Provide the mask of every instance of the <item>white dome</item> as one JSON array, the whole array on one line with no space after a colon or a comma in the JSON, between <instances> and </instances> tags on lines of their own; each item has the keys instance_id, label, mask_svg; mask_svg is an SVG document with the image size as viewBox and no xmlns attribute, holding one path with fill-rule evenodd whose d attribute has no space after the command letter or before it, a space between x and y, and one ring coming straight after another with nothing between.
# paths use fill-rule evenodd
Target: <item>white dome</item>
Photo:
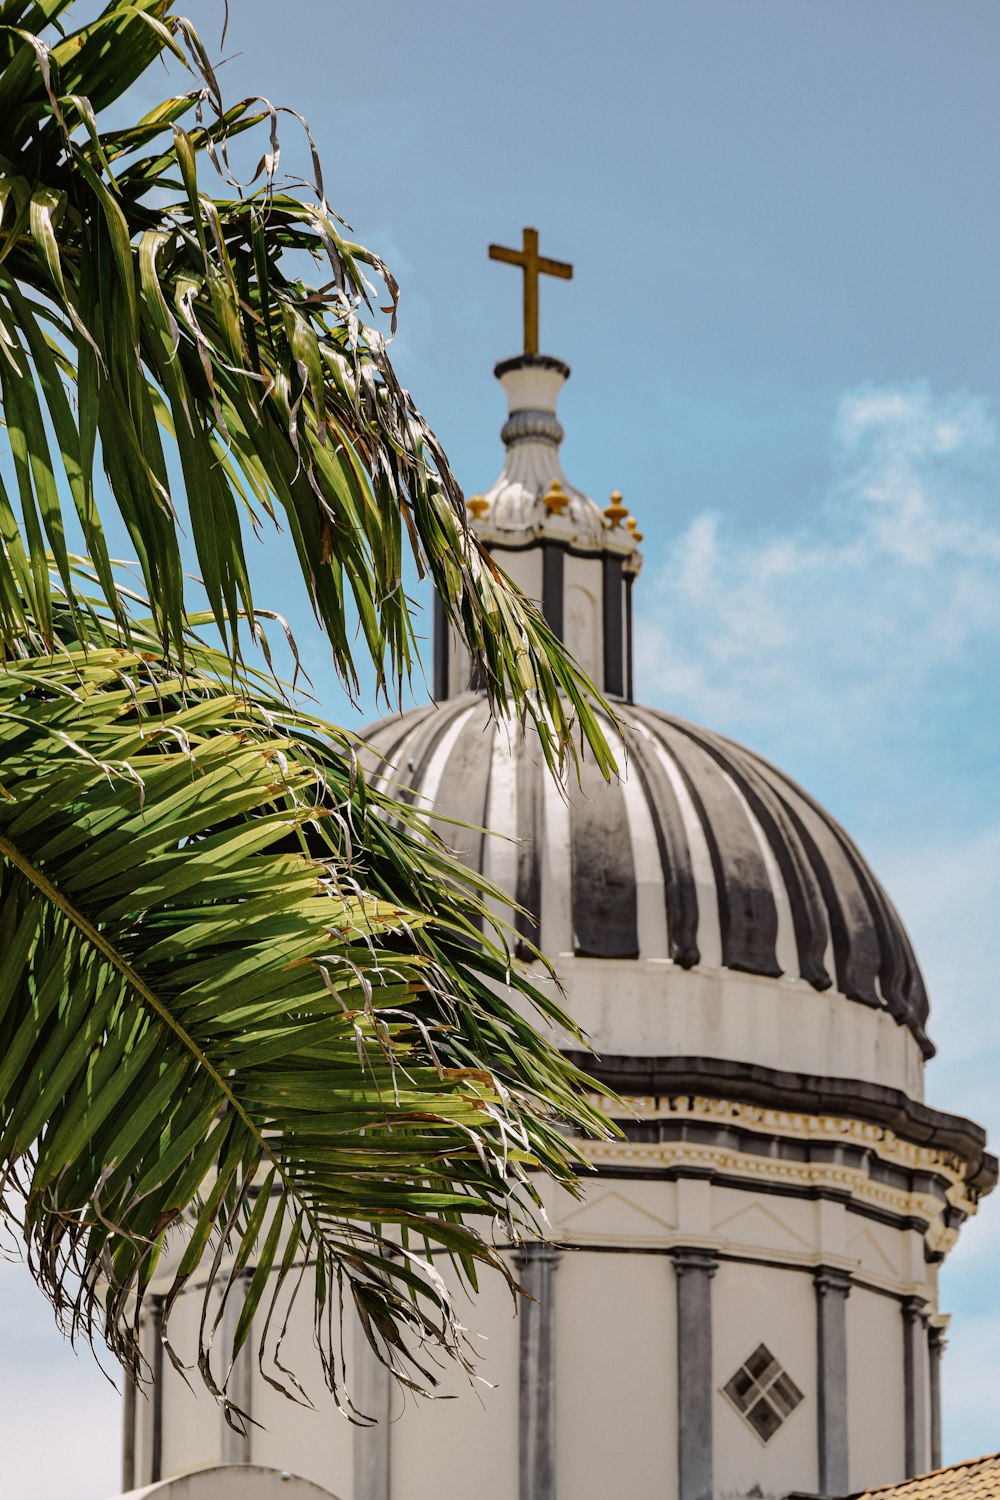
<instances>
[{"instance_id":1,"label":"white dome","mask_svg":"<svg viewBox=\"0 0 1000 1500\"><path fill-rule=\"evenodd\" d=\"M568 894L573 950L580 957L631 959L668 958L684 969L703 963L756 975L802 979L816 991L834 990L846 1000L886 1012L913 1034L926 1058L935 1052L926 1032L929 1001L909 938L888 896L849 836L800 786L760 757L729 739L648 707L616 705L624 738L618 753L628 774L608 786L592 762L584 760L582 793L569 796L568 844L547 861L545 773L540 752L519 740L520 731L491 721L485 697L471 692L435 708L417 709L371 727L361 737L394 768L382 773L447 818L503 829L517 839L508 892L525 911L516 920L526 942L548 953L560 950L545 927L546 881L558 881ZM473 867L483 872L489 840L442 822L438 832ZM609 719L603 725L611 741L618 739Z\"/></svg>"}]
</instances>

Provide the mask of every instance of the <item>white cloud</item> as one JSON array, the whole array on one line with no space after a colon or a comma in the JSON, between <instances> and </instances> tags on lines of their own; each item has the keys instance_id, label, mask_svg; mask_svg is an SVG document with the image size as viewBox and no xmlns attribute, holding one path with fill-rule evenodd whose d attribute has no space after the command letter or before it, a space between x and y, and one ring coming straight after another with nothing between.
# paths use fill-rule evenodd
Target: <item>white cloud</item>
<instances>
[{"instance_id":1,"label":"white cloud","mask_svg":"<svg viewBox=\"0 0 1000 1500\"><path fill-rule=\"evenodd\" d=\"M702 514L678 539L656 584L637 595L639 608L655 599L655 613L639 613L638 668L643 692L688 713L742 726L769 723L783 704L802 728L836 734L839 723L850 740L927 708L924 695L956 670L972 670L973 658L1000 635L1000 444L996 423L982 398L962 393L937 398L924 381L896 387L865 386L842 397L832 432L832 473L824 500L793 529L740 532L714 513Z\"/></svg>"}]
</instances>

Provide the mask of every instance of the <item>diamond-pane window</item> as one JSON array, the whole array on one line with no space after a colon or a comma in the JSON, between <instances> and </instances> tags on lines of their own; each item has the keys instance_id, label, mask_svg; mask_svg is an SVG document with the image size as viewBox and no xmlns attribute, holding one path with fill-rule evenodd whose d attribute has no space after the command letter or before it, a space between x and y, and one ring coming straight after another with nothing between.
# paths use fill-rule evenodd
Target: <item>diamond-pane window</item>
<instances>
[{"instance_id":1,"label":"diamond-pane window","mask_svg":"<svg viewBox=\"0 0 1000 1500\"><path fill-rule=\"evenodd\" d=\"M760 1344L723 1388L723 1392L752 1428L762 1442L767 1443L802 1400L802 1393L766 1347Z\"/></svg>"}]
</instances>

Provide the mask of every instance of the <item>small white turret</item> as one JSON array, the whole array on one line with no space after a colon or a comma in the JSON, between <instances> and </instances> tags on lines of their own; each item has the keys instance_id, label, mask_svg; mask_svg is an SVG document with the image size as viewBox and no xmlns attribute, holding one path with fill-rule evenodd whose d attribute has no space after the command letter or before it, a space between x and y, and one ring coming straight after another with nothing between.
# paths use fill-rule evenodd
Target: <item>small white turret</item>
<instances>
[{"instance_id":1,"label":"small white turret","mask_svg":"<svg viewBox=\"0 0 1000 1500\"><path fill-rule=\"evenodd\" d=\"M615 697L632 698L632 582L641 569L640 534L617 492L604 511L590 496L570 483L561 465L560 448L564 433L557 414L557 398L571 371L565 363L549 355L523 354L499 363L494 370L508 398L509 412L501 433L506 455L501 473L490 489L467 502L475 535L527 595L539 603L549 625L568 646L600 690ZM445 625L440 610L436 619L435 696L441 700L468 690L472 668L466 651Z\"/></svg>"},{"instance_id":2,"label":"small white turret","mask_svg":"<svg viewBox=\"0 0 1000 1500\"><path fill-rule=\"evenodd\" d=\"M570 374L568 365L547 355L522 355L499 363L494 371L508 398L509 414L500 434L506 450L501 475L482 497L487 507L476 530L486 542L548 534L567 542L602 543L607 526L599 507L589 496L569 483L561 465L560 448L565 433L557 415L557 397ZM545 507L545 497L554 484L568 499L565 507L557 512Z\"/></svg>"}]
</instances>

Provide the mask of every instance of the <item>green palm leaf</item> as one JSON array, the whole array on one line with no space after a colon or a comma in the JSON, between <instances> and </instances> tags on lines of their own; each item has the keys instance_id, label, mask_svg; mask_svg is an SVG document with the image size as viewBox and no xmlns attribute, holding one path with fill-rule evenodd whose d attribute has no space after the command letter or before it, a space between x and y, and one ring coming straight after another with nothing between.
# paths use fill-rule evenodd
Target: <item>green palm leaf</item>
<instances>
[{"instance_id":1,"label":"green palm leaf","mask_svg":"<svg viewBox=\"0 0 1000 1500\"><path fill-rule=\"evenodd\" d=\"M246 529L288 528L304 587L345 684L357 689L360 651L384 694L397 693L416 661L415 622L401 583L406 553L430 576L497 709L533 718L550 765L576 753L574 728L609 775L615 764L587 701L592 688L538 615L476 544L443 451L395 375L369 303L368 275L382 280L395 326L396 284L376 256L349 240L325 198L317 160L309 190L279 184L277 112L263 99L225 107L201 41L168 0L114 0L74 31L71 0L0 0L0 394L10 451L0 469L0 1215L19 1225L37 1278L71 1332L102 1338L136 1375L138 1312L170 1232L187 1237L165 1313L195 1268L223 1290L252 1265L237 1346L259 1311L267 1328L278 1290L310 1265L318 1336L331 1386L340 1384L331 1310L347 1288L373 1341L401 1378L429 1379L419 1346L430 1340L463 1357L446 1291L426 1252L448 1253L473 1285L478 1263L496 1263L493 1226L531 1221L533 1167L573 1185L572 1132L605 1129L582 1078L520 1015L531 1008L559 1027L571 1024L515 967L485 904L497 895L452 859L418 814L369 789L348 736L291 706L245 659L265 615L250 591ZM105 112L162 57L187 70L190 86L127 128L107 127ZM112 561L104 523L112 509L127 531L149 603L145 620ZM254 130L266 137L255 183L240 188L227 175L227 144ZM182 520L191 537L209 609L194 616L178 538ZM208 1355L213 1327L204 1323L199 1365L218 1394ZM299 275L306 255L324 265L318 287ZM210 651L197 632L210 623L223 645ZM84 537L85 563L71 556L72 533Z\"/></svg>"},{"instance_id":2,"label":"green palm leaf","mask_svg":"<svg viewBox=\"0 0 1000 1500\"><path fill-rule=\"evenodd\" d=\"M404 550L432 577L450 618L466 639L491 698L506 712L518 707L536 720L549 758L565 754L575 720L607 770L614 764L587 701L591 688L532 607L481 550L467 527L463 498L440 446L393 372L382 335L370 323L369 274L382 280L395 327L396 283L378 257L347 238L324 196L318 160L308 198L277 185L277 113L265 100L249 100L227 110L200 40L167 0L111 0L99 17L72 33L64 28L69 3L0 0L0 389L12 437L21 525L10 497L0 490L0 650L15 655L29 629L50 645L54 562L60 590L74 601L60 489L52 477L61 470L106 601L126 631L94 497L98 463L136 552L162 646L183 661L186 597L175 515L186 512L209 605L233 662L241 660L240 619L255 619L244 546L245 529L281 519L293 539L302 578L343 680L356 690L355 620L382 691L397 691L415 661L415 624L400 580ZM101 112L162 53L189 69L191 90L163 102L130 129L101 130ZM236 135L259 128L267 133L257 184L225 198L208 194L200 170ZM325 266L324 285L307 285L295 272L306 255Z\"/></svg>"},{"instance_id":3,"label":"green palm leaf","mask_svg":"<svg viewBox=\"0 0 1000 1500\"><path fill-rule=\"evenodd\" d=\"M117 1356L136 1370L138 1307L169 1229L182 1223L189 1238L167 1306L202 1261L212 1233L222 1236L211 1279L224 1285L254 1260L238 1342L275 1285L267 1283L279 1254L315 1264L316 1323L331 1384L340 1380L326 1309L345 1284L399 1375L424 1339L459 1348L442 1282L417 1250L444 1249L474 1278L475 1262L497 1263L490 1228L499 1218L513 1229L531 1218L530 1165L571 1183L575 1157L555 1115L588 1130L604 1128L564 1063L505 999L507 981L561 1025L566 1018L512 972L501 935L483 936L484 904L412 811L408 829L366 785L348 746L332 727L224 690L215 676L195 669L200 648L189 641L186 679L150 655L97 647L18 661L0 676L0 1159L8 1164L5 1213L23 1196L23 1230L39 1280L71 1328L99 1329ZM401 898L406 888L425 897L420 910ZM202 1370L214 1387L204 1336Z\"/></svg>"}]
</instances>

